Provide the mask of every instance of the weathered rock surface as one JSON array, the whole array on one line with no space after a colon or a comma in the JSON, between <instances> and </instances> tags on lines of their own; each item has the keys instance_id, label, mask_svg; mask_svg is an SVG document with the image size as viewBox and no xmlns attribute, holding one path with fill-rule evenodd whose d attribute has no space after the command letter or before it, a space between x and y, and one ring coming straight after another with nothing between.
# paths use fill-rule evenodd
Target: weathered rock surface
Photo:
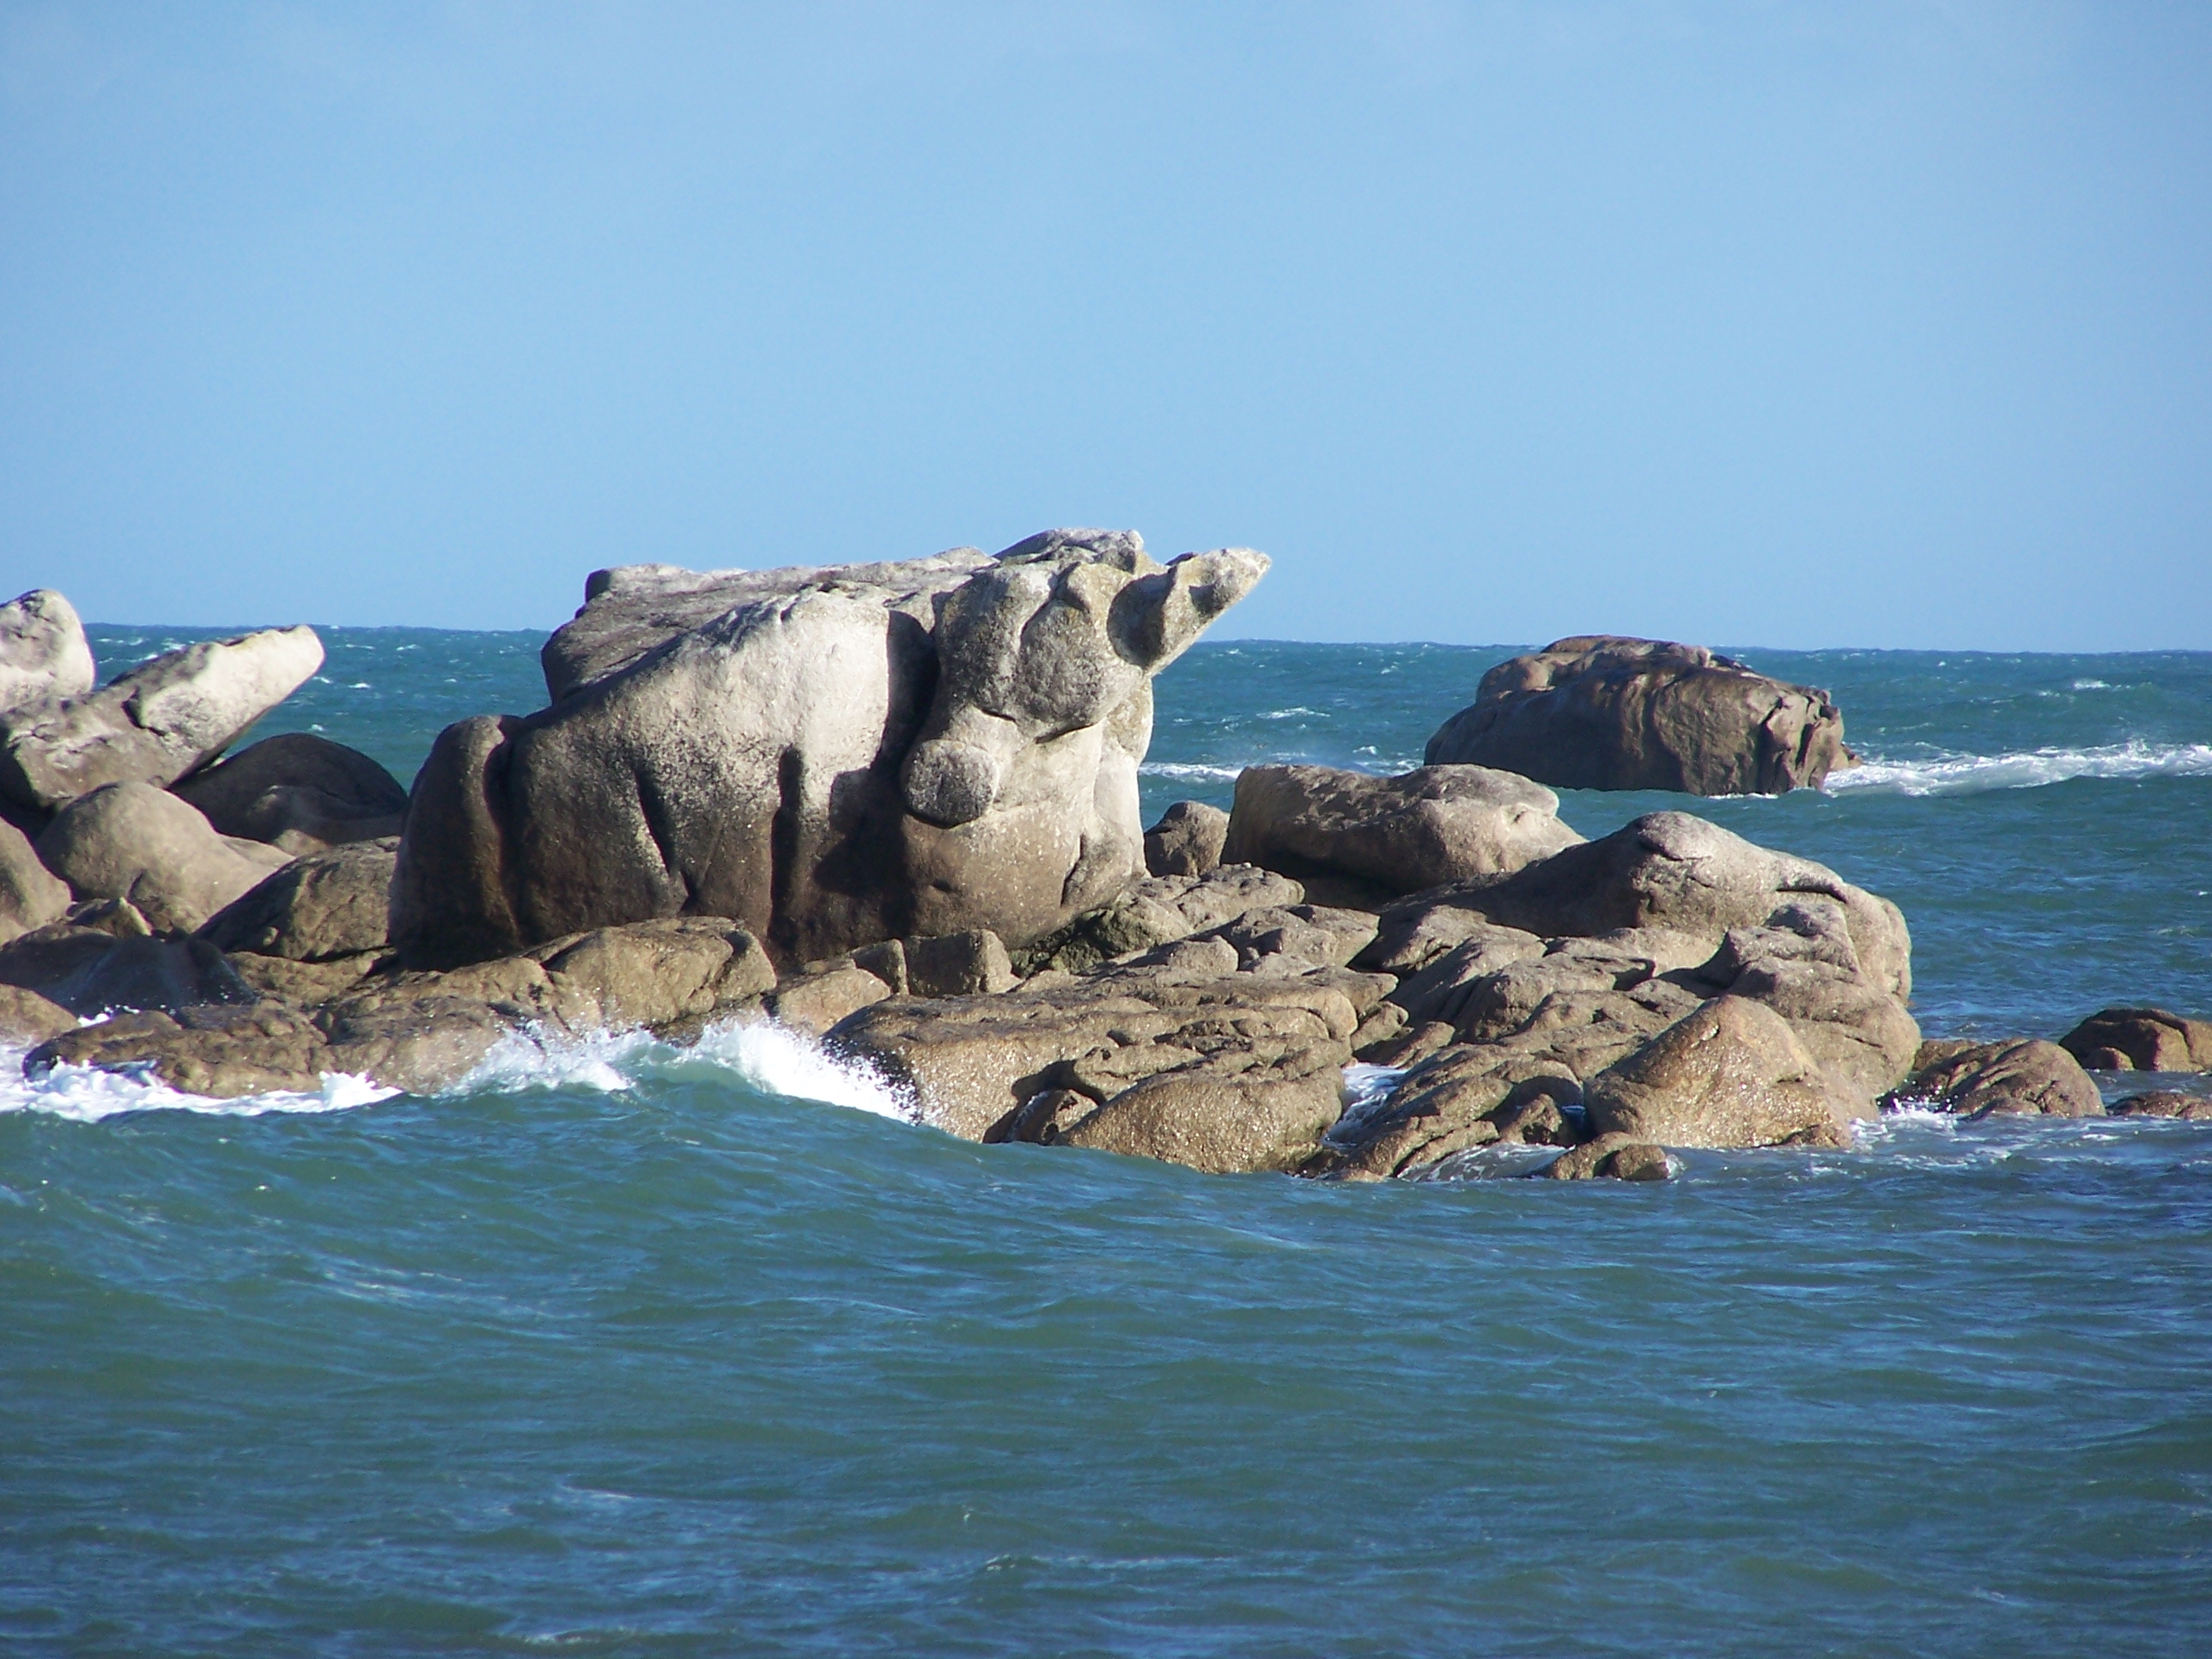
<instances>
[{"instance_id":1,"label":"weathered rock surface","mask_svg":"<svg viewBox=\"0 0 2212 1659\"><path fill-rule=\"evenodd\" d=\"M1844 744L1842 715L1825 692L1776 681L1703 647L1608 636L1569 638L1494 667L1483 677L1475 703L1454 716L1429 740L1427 763L1468 763L1506 769L1560 787L1671 790L1702 795L1778 794L1799 787L1817 787L1833 769L1856 763Z\"/></svg>"},{"instance_id":2,"label":"weathered rock surface","mask_svg":"<svg viewBox=\"0 0 2212 1659\"><path fill-rule=\"evenodd\" d=\"M1952 1046L1920 1068L1895 1093L1897 1101L1928 1105L1968 1118L1995 1115L2037 1115L2073 1117L2102 1115L2105 1110L2098 1087L2078 1062L2060 1046L2040 1039L2019 1039L1998 1042Z\"/></svg>"},{"instance_id":3,"label":"weathered rock surface","mask_svg":"<svg viewBox=\"0 0 2212 1659\"><path fill-rule=\"evenodd\" d=\"M1182 939L1141 957L991 997L941 1000L887 1000L843 1021L831 1035L835 1047L869 1061L913 1091L924 1120L968 1139L1045 1139L1042 1115L1055 1141L1163 1158L1214 1171L1291 1168L1309 1156L1341 1109L1341 1073L1358 1019L1352 1000L1324 969L1317 976L1239 972L1237 948L1224 939ZM1055 1099L1024 1114L1052 1091L1069 1091L1086 1105Z\"/></svg>"},{"instance_id":4,"label":"weathered rock surface","mask_svg":"<svg viewBox=\"0 0 2212 1659\"><path fill-rule=\"evenodd\" d=\"M1151 876L1203 876L1222 863L1231 815L1218 808L1200 802L1186 800L1171 804L1144 836L1145 866Z\"/></svg>"},{"instance_id":5,"label":"weathered rock surface","mask_svg":"<svg viewBox=\"0 0 2212 1659\"><path fill-rule=\"evenodd\" d=\"M1619 1134L1662 1146L1737 1148L1786 1145L1839 1147L1849 1143L1848 1122L1855 1116L1871 1115L1871 1103L1839 1095L1784 1018L1743 996L1722 996L1694 1011L1630 1056L1589 1079L1583 1105L1594 1136Z\"/></svg>"},{"instance_id":6,"label":"weathered rock surface","mask_svg":"<svg viewBox=\"0 0 2212 1659\"><path fill-rule=\"evenodd\" d=\"M173 785L172 792L195 806L224 835L271 843L298 854L342 844L398 836L403 826L408 793L380 763L363 753L313 734L294 732L265 738Z\"/></svg>"},{"instance_id":7,"label":"weathered rock surface","mask_svg":"<svg viewBox=\"0 0 2212 1659\"><path fill-rule=\"evenodd\" d=\"M1557 795L1524 777L1478 767L1437 766L1389 778L1320 766L1249 767L1239 776L1223 858L1231 863L1252 863L1313 883L1329 877L1363 884L1383 900L1441 885L1516 871L1582 840L1557 817Z\"/></svg>"},{"instance_id":8,"label":"weathered rock surface","mask_svg":"<svg viewBox=\"0 0 2212 1659\"><path fill-rule=\"evenodd\" d=\"M1377 1178L1419 1174L1455 1154L1494 1144L1571 1145L1583 1137L1579 1114L1582 1087L1565 1066L1536 1052L1495 1045L1452 1045L1418 1063L1384 1099L1334 1125L1303 1172L1317 1176Z\"/></svg>"},{"instance_id":9,"label":"weathered rock surface","mask_svg":"<svg viewBox=\"0 0 2212 1659\"><path fill-rule=\"evenodd\" d=\"M288 854L258 842L223 838L191 805L148 783L108 784L73 802L58 815L40 838L37 849L43 862L82 896L128 900L157 931L191 932L290 860Z\"/></svg>"},{"instance_id":10,"label":"weathered rock surface","mask_svg":"<svg viewBox=\"0 0 2212 1659\"><path fill-rule=\"evenodd\" d=\"M1014 955L1014 966L1024 977L1046 969L1081 972L1117 957L1138 954L1217 927L1254 910L1297 905L1305 901L1301 884L1249 865L1222 865L1199 877L1156 877L1133 882L1112 902Z\"/></svg>"},{"instance_id":11,"label":"weathered rock surface","mask_svg":"<svg viewBox=\"0 0 2212 1659\"><path fill-rule=\"evenodd\" d=\"M66 1009L34 991L0 982L0 1042L33 1046L77 1027L78 1018Z\"/></svg>"},{"instance_id":12,"label":"weathered rock surface","mask_svg":"<svg viewBox=\"0 0 2212 1659\"><path fill-rule=\"evenodd\" d=\"M29 933L0 947L0 982L33 991L79 1017L95 1017L116 1009L179 1009L204 1003L251 1002L254 996L215 947L201 940L177 940L118 934L59 922Z\"/></svg>"},{"instance_id":13,"label":"weathered rock surface","mask_svg":"<svg viewBox=\"0 0 2212 1659\"><path fill-rule=\"evenodd\" d=\"M530 719L466 721L443 733L415 785L395 888L392 937L407 959L429 966L492 957L566 931L686 913L740 919L787 963L822 959L876 940L991 928L1012 946L1027 945L1111 900L1141 866L1136 766L1150 738L1150 679L1260 578L1264 556L1232 549L1155 564L1129 532L1057 532L1034 538L981 564L903 574L905 567L828 568L659 641L617 582L594 597L624 607L596 633L584 617L548 663L560 702ZM681 597L672 579L647 584L657 603Z\"/></svg>"},{"instance_id":14,"label":"weathered rock surface","mask_svg":"<svg viewBox=\"0 0 2212 1659\"><path fill-rule=\"evenodd\" d=\"M69 908L72 898L67 884L46 869L29 841L12 825L0 822L0 945L29 930L61 919Z\"/></svg>"},{"instance_id":15,"label":"weathered rock surface","mask_svg":"<svg viewBox=\"0 0 2212 1659\"><path fill-rule=\"evenodd\" d=\"M2179 1072L2212 1071L2212 1022L2187 1018L2154 1007L2118 1007L2106 1009L2088 1018L2059 1040L2060 1045L2088 1069Z\"/></svg>"},{"instance_id":16,"label":"weathered rock surface","mask_svg":"<svg viewBox=\"0 0 2212 1659\"><path fill-rule=\"evenodd\" d=\"M221 1097L279 1089L314 1090L325 1073L351 1074L416 1092L445 1088L465 1075L501 1041L520 1033L545 1036L610 1028L675 1028L694 1034L702 1020L757 1012L776 981L766 951L751 935L720 920L680 917L550 941L532 954L443 973L347 974L356 958L319 966L333 976L348 974L330 999L310 1009L266 997L258 1000L208 941L117 940L71 929L43 947L58 959L67 947L88 954L81 937L98 940L110 964L132 948L164 952L224 977L223 996L203 982L185 996L103 1003L145 1010L52 1037L25 1057L32 1074L62 1062L112 1068L145 1066L173 1087ZM28 962L33 936L0 950L0 978L19 983L28 968L45 969L46 994L76 1011L92 996L65 973L69 961ZM315 973L319 964L289 963L292 970Z\"/></svg>"},{"instance_id":17,"label":"weathered rock surface","mask_svg":"<svg viewBox=\"0 0 2212 1659\"><path fill-rule=\"evenodd\" d=\"M397 838L350 843L297 859L263 879L211 917L199 931L220 949L314 962L382 951L386 945L389 895L397 855Z\"/></svg>"},{"instance_id":18,"label":"weathered rock surface","mask_svg":"<svg viewBox=\"0 0 2212 1659\"><path fill-rule=\"evenodd\" d=\"M49 588L25 592L0 608L0 713L82 696L94 687L95 672L94 660L76 611L61 593Z\"/></svg>"},{"instance_id":19,"label":"weathered rock surface","mask_svg":"<svg viewBox=\"0 0 2212 1659\"><path fill-rule=\"evenodd\" d=\"M1011 989L1017 981L1007 951L996 935L982 928L956 934L904 941L902 953L912 994L923 997L961 996L994 994Z\"/></svg>"},{"instance_id":20,"label":"weathered rock surface","mask_svg":"<svg viewBox=\"0 0 2212 1659\"><path fill-rule=\"evenodd\" d=\"M0 711L0 792L28 806L52 811L105 786L125 781L164 786L210 761L321 666L324 652L313 629L301 626L193 645L142 664L97 690Z\"/></svg>"}]
</instances>

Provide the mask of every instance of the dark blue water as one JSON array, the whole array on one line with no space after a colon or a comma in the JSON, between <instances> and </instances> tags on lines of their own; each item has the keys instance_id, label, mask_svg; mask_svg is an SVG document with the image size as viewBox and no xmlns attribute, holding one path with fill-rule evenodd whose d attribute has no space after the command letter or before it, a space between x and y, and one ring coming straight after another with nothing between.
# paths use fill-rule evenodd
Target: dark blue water
<instances>
[{"instance_id":1,"label":"dark blue water","mask_svg":"<svg viewBox=\"0 0 2212 1659\"><path fill-rule=\"evenodd\" d=\"M1225 1177L1060 1149L972 1147L872 1113L866 1086L752 1034L684 1056L635 1040L494 1071L441 1099L265 1099L218 1115L118 1079L8 1090L0 1128L0 1641L33 1653L2181 1655L2212 1650L2212 1127L2123 1121L1984 1127L1893 1119L1854 1152L1698 1155L1668 1187L1472 1181L1346 1188ZM1923 1024L2050 1032L2114 996L2212 1012L2212 658L1748 654L1759 666L1834 689L1870 766L1832 793L1696 806L1747 836L1819 858L1904 903L1915 928ZM1236 766L1261 758L1402 765L1502 651L1246 645L1201 647L1164 678L1147 803L1225 794ZM447 719L537 702L533 637L331 630L330 668L270 726L319 726L408 774ZM1579 794L1565 811L1589 833L1676 799ZM167 641L136 629L99 641L112 669Z\"/></svg>"}]
</instances>

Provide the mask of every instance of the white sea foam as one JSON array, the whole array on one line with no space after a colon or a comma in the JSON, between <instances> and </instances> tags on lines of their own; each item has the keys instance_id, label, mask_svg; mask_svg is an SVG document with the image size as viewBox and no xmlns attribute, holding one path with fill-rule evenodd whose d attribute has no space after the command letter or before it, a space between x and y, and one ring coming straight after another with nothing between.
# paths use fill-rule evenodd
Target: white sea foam
<instances>
[{"instance_id":1,"label":"white sea foam","mask_svg":"<svg viewBox=\"0 0 2212 1659\"><path fill-rule=\"evenodd\" d=\"M399 1091L348 1073L325 1073L316 1091L273 1091L232 1099L217 1099L184 1093L146 1073L105 1071L88 1066L63 1065L35 1079L23 1078L21 1068L24 1050L0 1046L0 1111L34 1110L76 1121L93 1122L123 1113L159 1109L177 1109L217 1115L257 1115L265 1113L319 1113L343 1110L395 1097Z\"/></svg>"},{"instance_id":2,"label":"white sea foam","mask_svg":"<svg viewBox=\"0 0 2212 1659\"><path fill-rule=\"evenodd\" d=\"M2133 739L2123 744L2075 748L2050 748L1991 756L1948 755L1910 761L1869 760L1856 769L1831 775L1824 787L1830 792L1865 791L1913 796L1968 793L1996 789L2037 787L2078 778L2128 781L2144 778L2212 776L2212 744L2154 744Z\"/></svg>"},{"instance_id":3,"label":"white sea foam","mask_svg":"<svg viewBox=\"0 0 2212 1659\"><path fill-rule=\"evenodd\" d=\"M1184 779L1234 781L1241 774L1242 768L1197 763L1150 762L1139 764L1139 773L1146 775Z\"/></svg>"},{"instance_id":4,"label":"white sea foam","mask_svg":"<svg viewBox=\"0 0 2212 1659\"><path fill-rule=\"evenodd\" d=\"M814 1037L767 1021L712 1026L693 1047L678 1048L638 1030L554 1037L524 1030L502 1038L469 1073L440 1094L447 1097L558 1089L621 1092L658 1077L723 1073L762 1092L821 1103L914 1123L921 1117L911 1091L891 1083L860 1061L830 1054ZM225 1100L185 1093L143 1070L107 1071L64 1065L33 1080L21 1076L22 1049L0 1046L0 1111L31 1110L88 1123L126 1112L170 1109L221 1115L338 1111L392 1099L403 1092L350 1074L325 1073L316 1091L277 1091Z\"/></svg>"}]
</instances>

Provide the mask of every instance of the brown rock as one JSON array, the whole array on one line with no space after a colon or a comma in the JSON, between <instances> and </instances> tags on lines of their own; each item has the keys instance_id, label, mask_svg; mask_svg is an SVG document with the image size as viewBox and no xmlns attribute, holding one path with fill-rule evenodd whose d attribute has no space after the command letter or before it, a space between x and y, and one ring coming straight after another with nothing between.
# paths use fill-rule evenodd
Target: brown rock
<instances>
[{"instance_id":1,"label":"brown rock","mask_svg":"<svg viewBox=\"0 0 2212 1659\"><path fill-rule=\"evenodd\" d=\"M257 842L224 839L191 805L148 783L122 782L94 789L61 811L40 837L37 849L43 862L82 897L127 899L157 930L191 933L290 860L288 854Z\"/></svg>"},{"instance_id":2,"label":"brown rock","mask_svg":"<svg viewBox=\"0 0 2212 1659\"><path fill-rule=\"evenodd\" d=\"M61 923L33 931L0 947L0 982L30 990L82 1017L95 1017L116 1009L177 1009L204 1003L249 1003L254 996L215 948L204 941L118 936L106 932Z\"/></svg>"},{"instance_id":3,"label":"brown rock","mask_svg":"<svg viewBox=\"0 0 2212 1659\"><path fill-rule=\"evenodd\" d=\"M1665 1181L1672 1178L1674 1171L1665 1151L1656 1145L1638 1141L1626 1134L1613 1133L1602 1136L1570 1150L1537 1173L1542 1177L1558 1180L1612 1178L1630 1181Z\"/></svg>"},{"instance_id":4,"label":"brown rock","mask_svg":"<svg viewBox=\"0 0 2212 1659\"><path fill-rule=\"evenodd\" d=\"M144 1066L173 1088L204 1097L227 1098L276 1091L314 1091L325 1071L343 1069L331 1064L323 1034L297 1012L273 1003L239 1006L193 1005L170 1012L137 1012L57 1036L30 1052L23 1061L26 1075L39 1076L63 1063L111 1069Z\"/></svg>"},{"instance_id":5,"label":"brown rock","mask_svg":"<svg viewBox=\"0 0 2212 1659\"><path fill-rule=\"evenodd\" d=\"M1452 717L1429 741L1428 763L1458 763L1505 769L1559 787L1674 790L1702 795L1776 794L1821 783L1832 769L1856 763L1843 743L1843 717L1826 692L1773 680L1703 647L1608 636L1586 636L1559 641L1541 652L1509 660L1484 675L1475 703Z\"/></svg>"},{"instance_id":6,"label":"brown rock","mask_svg":"<svg viewBox=\"0 0 2212 1659\"><path fill-rule=\"evenodd\" d=\"M70 894L67 884L46 870L29 841L12 824L0 822L0 945L26 932L62 919L70 906Z\"/></svg>"},{"instance_id":7,"label":"brown rock","mask_svg":"<svg viewBox=\"0 0 2212 1659\"><path fill-rule=\"evenodd\" d=\"M1170 805L1144 837L1146 871L1152 876L1203 876L1222 862L1231 815L1217 807L1186 799Z\"/></svg>"},{"instance_id":8,"label":"brown rock","mask_svg":"<svg viewBox=\"0 0 2212 1659\"><path fill-rule=\"evenodd\" d=\"M2036 1038L1971 1045L1916 1073L1897 1091L1896 1099L1927 1103L1942 1110L1971 1117L1999 1115L2041 1115L2074 1117L2101 1115L2105 1110L2097 1086L2072 1056L2057 1044Z\"/></svg>"},{"instance_id":9,"label":"brown rock","mask_svg":"<svg viewBox=\"0 0 2212 1659\"><path fill-rule=\"evenodd\" d=\"M337 845L398 836L403 826L408 793L382 766L366 754L311 733L292 732L268 738L172 785L172 792L198 808L222 834L275 844L294 854L310 853Z\"/></svg>"},{"instance_id":10,"label":"brown rock","mask_svg":"<svg viewBox=\"0 0 2212 1659\"><path fill-rule=\"evenodd\" d=\"M397 857L397 840L360 842L302 856L268 877L212 916L199 931L219 948L311 962L380 951L386 947L389 894Z\"/></svg>"},{"instance_id":11,"label":"brown rock","mask_svg":"<svg viewBox=\"0 0 2212 1659\"><path fill-rule=\"evenodd\" d=\"M0 1042L34 1045L77 1027L78 1018L68 1010L31 990L9 984L0 984Z\"/></svg>"},{"instance_id":12,"label":"brown rock","mask_svg":"<svg viewBox=\"0 0 2212 1659\"><path fill-rule=\"evenodd\" d=\"M708 1017L746 1006L776 988L776 974L764 948L752 934L720 918L678 918L601 930L542 947L532 953L565 993L589 1000L590 1010L571 1008L566 1018L609 1028L659 1027L695 1017Z\"/></svg>"},{"instance_id":13,"label":"brown rock","mask_svg":"<svg viewBox=\"0 0 2212 1659\"><path fill-rule=\"evenodd\" d=\"M1584 1104L1594 1136L1619 1133L1668 1146L1752 1147L1787 1144L1838 1146L1849 1144L1848 1121L1867 1109L1835 1094L1819 1065L1781 1016L1747 999L1725 995L1706 1004L1670 1026L1637 1052L1587 1080Z\"/></svg>"},{"instance_id":14,"label":"brown rock","mask_svg":"<svg viewBox=\"0 0 2212 1659\"><path fill-rule=\"evenodd\" d=\"M766 1000L768 1012L781 1024L818 1036L850 1016L892 995L890 985L851 963L834 963L787 978Z\"/></svg>"},{"instance_id":15,"label":"brown rock","mask_svg":"<svg viewBox=\"0 0 2212 1659\"><path fill-rule=\"evenodd\" d=\"M994 994L1012 988L1017 981L1008 953L997 935L985 929L974 929L956 934L905 941L903 953L908 987L914 995L924 997L958 996Z\"/></svg>"},{"instance_id":16,"label":"brown rock","mask_svg":"<svg viewBox=\"0 0 2212 1659\"><path fill-rule=\"evenodd\" d=\"M1219 927L1256 909L1297 906L1305 900L1301 884L1250 865L1224 865L1199 878L1169 876L1136 881L1108 905L1014 956L1014 967L1025 979L1051 969L1079 973L1111 960L1137 955Z\"/></svg>"},{"instance_id":17,"label":"brown rock","mask_svg":"<svg viewBox=\"0 0 2212 1659\"><path fill-rule=\"evenodd\" d=\"M2095 1069L2130 1069L2166 1072L2212 1071L2212 1024L2150 1007L2113 1007L2092 1015L2059 1041L2061 1045L2087 1066Z\"/></svg>"},{"instance_id":18,"label":"brown rock","mask_svg":"<svg viewBox=\"0 0 2212 1659\"><path fill-rule=\"evenodd\" d=\"M1300 878L1348 878L1392 896L1516 870L1581 840L1557 817L1557 798L1551 791L1513 774L1472 767L1428 767L1392 778L1314 766L1249 767L1239 776L1224 855L1228 861L1252 863Z\"/></svg>"},{"instance_id":19,"label":"brown rock","mask_svg":"<svg viewBox=\"0 0 2212 1659\"><path fill-rule=\"evenodd\" d=\"M2109 1109L2112 1115L2129 1115L2194 1121L2212 1120L2212 1098L2172 1091L2156 1091L2130 1097L2112 1104Z\"/></svg>"}]
</instances>

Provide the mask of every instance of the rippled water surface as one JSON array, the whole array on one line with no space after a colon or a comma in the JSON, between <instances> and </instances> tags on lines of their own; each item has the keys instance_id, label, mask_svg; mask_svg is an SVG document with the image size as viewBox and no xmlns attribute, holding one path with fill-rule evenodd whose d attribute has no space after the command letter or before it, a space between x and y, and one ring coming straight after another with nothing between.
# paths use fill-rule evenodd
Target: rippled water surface
<instances>
[{"instance_id":1,"label":"rippled water surface","mask_svg":"<svg viewBox=\"0 0 2212 1659\"><path fill-rule=\"evenodd\" d=\"M1962 1126L1908 1114L1846 1153L1693 1154L1668 1186L1474 1180L1348 1187L1226 1178L1061 1149L973 1147L910 1126L896 1097L770 1032L722 1032L687 1054L630 1037L549 1057L517 1049L446 1097L384 1097L346 1084L216 1111L125 1079L0 1085L0 1645L47 1653L2191 1654L2212 1649L2212 1125L2130 1121ZM2132 996L2212 1013L2212 658L1747 653L1758 666L1835 690L1869 764L1827 793L1735 802L1577 793L1564 811L1586 833L1683 805L1897 897L1912 921L1927 1028L2053 1034L2106 1000ZM1202 646L1162 678L1146 806L1188 794L1224 802L1238 765L1275 757L1398 768L1504 652L1250 644ZM270 726L319 727L409 773L447 720L538 703L534 636L331 629L330 665ZM109 671L185 635L103 630Z\"/></svg>"}]
</instances>

